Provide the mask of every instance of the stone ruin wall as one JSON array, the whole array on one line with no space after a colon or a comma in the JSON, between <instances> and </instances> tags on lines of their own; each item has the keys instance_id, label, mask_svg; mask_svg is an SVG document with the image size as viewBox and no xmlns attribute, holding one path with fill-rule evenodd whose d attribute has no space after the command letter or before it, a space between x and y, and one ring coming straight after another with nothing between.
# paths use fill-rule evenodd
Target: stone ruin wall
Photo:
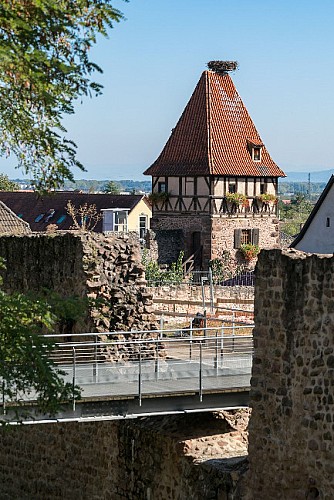
<instances>
[{"instance_id":1,"label":"stone ruin wall","mask_svg":"<svg viewBox=\"0 0 334 500\"><path fill-rule=\"evenodd\" d=\"M146 245L150 258L162 264L170 264L176 261L180 251L184 250L186 259L192 254L192 233L201 232L201 243L203 247L203 266L206 270L210 259L222 258L223 252L229 251L233 263L232 269L238 264L249 265L234 247L234 229L246 229L259 228L259 248L276 248L280 246L279 221L276 216L272 217L265 216L251 217L222 217L216 216L198 217L182 215L178 217L171 217L161 214L153 219L151 226L153 230L148 232L146 239ZM250 264L253 269L255 261Z\"/></svg>"},{"instance_id":2,"label":"stone ruin wall","mask_svg":"<svg viewBox=\"0 0 334 500\"><path fill-rule=\"evenodd\" d=\"M99 332L102 340L104 339L103 332L113 331L146 330L156 329L157 323L153 311L151 292L146 287L144 268L142 264L138 238L133 235L107 236L101 234L68 232L63 234L50 235L38 234L27 236L0 236L0 256L6 260L6 270L2 273L4 280L3 289L8 292L14 291L40 293L45 290L58 293L62 297L74 297L86 300L86 314L77 321L66 320L58 323L58 333ZM125 351L121 347L106 356L114 360L125 357ZM119 341L124 338L120 334Z\"/></svg>"},{"instance_id":3,"label":"stone ruin wall","mask_svg":"<svg viewBox=\"0 0 334 500\"><path fill-rule=\"evenodd\" d=\"M152 291L154 312L158 319L162 317L167 321L173 321L178 318L178 322L182 322L188 315L193 317L198 313L203 313L202 287L199 285L192 285L182 284L180 285L165 285L149 288ZM245 311L252 313L254 304L254 287L238 286L225 287L217 285L213 287L214 304L213 311L210 310L210 286L204 286L205 303L208 316L211 315L218 317L230 317L234 311L240 310ZM244 315L238 313L239 318ZM245 316L250 317L247 312Z\"/></svg>"},{"instance_id":4,"label":"stone ruin wall","mask_svg":"<svg viewBox=\"0 0 334 500\"><path fill-rule=\"evenodd\" d=\"M94 422L28 425L0 429L0 479L2 500L70 500L74 499L95 500L226 500L234 498L232 494L244 469L247 449L247 434L245 430L248 420L247 413L237 412L230 414L222 412L218 414L206 414L143 418L135 420Z\"/></svg>"},{"instance_id":5,"label":"stone ruin wall","mask_svg":"<svg viewBox=\"0 0 334 500\"><path fill-rule=\"evenodd\" d=\"M194 232L201 232L201 243L203 246L203 262L205 267L211 258L211 221L210 216L199 216L179 214L177 217L161 214L156 216L151 219L151 229L155 232L155 236L158 246L158 251L159 264L169 264L177 259L180 250L184 250L186 259L193 253L192 242L192 236ZM179 246L176 246L176 235L179 234L177 242ZM173 260L168 259L173 255ZM159 242L161 238L161 244Z\"/></svg>"},{"instance_id":6,"label":"stone ruin wall","mask_svg":"<svg viewBox=\"0 0 334 500\"><path fill-rule=\"evenodd\" d=\"M246 477L244 499L265 498L282 498L298 500L315 498L332 499L334 490L333 484L334 466L334 394L334 256L304 254L299 251L261 251L256 272L254 343L255 349L251 386L251 405L253 410L249 430L249 472Z\"/></svg>"}]
</instances>

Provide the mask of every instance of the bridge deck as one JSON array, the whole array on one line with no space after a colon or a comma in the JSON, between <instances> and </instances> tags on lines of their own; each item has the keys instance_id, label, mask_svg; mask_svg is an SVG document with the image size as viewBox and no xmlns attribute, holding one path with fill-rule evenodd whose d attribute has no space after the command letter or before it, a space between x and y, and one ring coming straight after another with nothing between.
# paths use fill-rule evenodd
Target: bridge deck
<instances>
[{"instance_id":1,"label":"bridge deck","mask_svg":"<svg viewBox=\"0 0 334 500\"><path fill-rule=\"evenodd\" d=\"M64 372L65 380L81 387L81 398L61 411L54 420L77 420L131 418L141 415L182 412L216 410L247 405L250 386L252 355L252 340L250 336L218 335L215 331L215 336L209 335L198 338L175 338L163 339L159 338L118 340L108 338L104 343L91 339L73 343L58 343L56 361ZM117 349L123 349L126 343L133 356L117 362L103 360L97 353L103 351L117 353ZM35 421L51 421L36 412L34 416ZM30 394L29 399L25 399L26 403L34 403L34 395Z\"/></svg>"}]
</instances>

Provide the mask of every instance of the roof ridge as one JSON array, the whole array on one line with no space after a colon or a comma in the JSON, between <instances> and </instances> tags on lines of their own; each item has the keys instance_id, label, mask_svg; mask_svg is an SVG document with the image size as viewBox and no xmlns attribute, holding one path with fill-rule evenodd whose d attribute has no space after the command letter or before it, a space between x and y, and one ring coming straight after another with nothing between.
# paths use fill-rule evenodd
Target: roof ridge
<instances>
[{"instance_id":1,"label":"roof ridge","mask_svg":"<svg viewBox=\"0 0 334 500\"><path fill-rule=\"evenodd\" d=\"M212 173L214 169L214 165L212 153L211 130L211 91L210 86L209 71L205 71L205 80L206 104L207 126L207 130L208 160L208 165L210 174L213 174Z\"/></svg>"}]
</instances>

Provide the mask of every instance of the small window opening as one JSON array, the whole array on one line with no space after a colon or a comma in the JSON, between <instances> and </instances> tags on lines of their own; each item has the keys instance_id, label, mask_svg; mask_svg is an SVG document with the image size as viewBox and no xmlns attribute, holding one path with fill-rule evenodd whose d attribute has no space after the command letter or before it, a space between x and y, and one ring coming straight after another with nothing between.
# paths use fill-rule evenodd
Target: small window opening
<instances>
[{"instance_id":1,"label":"small window opening","mask_svg":"<svg viewBox=\"0 0 334 500\"><path fill-rule=\"evenodd\" d=\"M230 193L236 193L236 185L235 183L231 183L228 185L228 189Z\"/></svg>"},{"instance_id":2,"label":"small window opening","mask_svg":"<svg viewBox=\"0 0 334 500\"><path fill-rule=\"evenodd\" d=\"M247 229L242 229L241 232L241 244L247 244L252 242L251 237L251 230Z\"/></svg>"},{"instance_id":3,"label":"small window opening","mask_svg":"<svg viewBox=\"0 0 334 500\"><path fill-rule=\"evenodd\" d=\"M266 187L265 183L261 183L260 186L260 194L265 194L266 192Z\"/></svg>"},{"instance_id":4,"label":"small window opening","mask_svg":"<svg viewBox=\"0 0 334 500\"><path fill-rule=\"evenodd\" d=\"M163 193L166 192L166 183L164 182L158 182L158 191L159 193Z\"/></svg>"},{"instance_id":5,"label":"small window opening","mask_svg":"<svg viewBox=\"0 0 334 500\"><path fill-rule=\"evenodd\" d=\"M252 153L253 159L255 161L261 161L261 148L259 147L253 147L252 151L253 155Z\"/></svg>"},{"instance_id":6,"label":"small window opening","mask_svg":"<svg viewBox=\"0 0 334 500\"><path fill-rule=\"evenodd\" d=\"M331 218L327 217L326 222L326 227L330 227L330 219Z\"/></svg>"}]
</instances>

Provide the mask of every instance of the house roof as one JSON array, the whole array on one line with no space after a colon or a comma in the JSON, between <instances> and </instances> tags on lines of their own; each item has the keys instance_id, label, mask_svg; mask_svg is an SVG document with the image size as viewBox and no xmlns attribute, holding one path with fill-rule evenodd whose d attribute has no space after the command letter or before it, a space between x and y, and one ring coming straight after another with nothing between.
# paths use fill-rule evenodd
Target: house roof
<instances>
[{"instance_id":1,"label":"house roof","mask_svg":"<svg viewBox=\"0 0 334 500\"><path fill-rule=\"evenodd\" d=\"M306 233L313 220L332 187L334 183L334 175L332 175L313 208L308 218L304 224L301 230L289 247L293 248L302 240Z\"/></svg>"},{"instance_id":2,"label":"house roof","mask_svg":"<svg viewBox=\"0 0 334 500\"><path fill-rule=\"evenodd\" d=\"M22 220L7 206L0 200L0 234L25 234L32 233L28 223Z\"/></svg>"},{"instance_id":3,"label":"house roof","mask_svg":"<svg viewBox=\"0 0 334 500\"><path fill-rule=\"evenodd\" d=\"M229 75L217 73L212 71L204 71L190 99L170 137L157 160L143 174L155 176L214 175L223 176L258 176L285 177L284 173L271 158L258 132ZM250 145L262 146L261 162L252 160Z\"/></svg>"},{"instance_id":4,"label":"house roof","mask_svg":"<svg viewBox=\"0 0 334 500\"><path fill-rule=\"evenodd\" d=\"M130 209L130 212L141 200L146 198L142 195L121 195L80 193L68 191L69 192L53 192L47 195L40 196L34 192L28 192L22 191L10 192L0 191L0 200L4 203L17 215L25 221L27 221L33 231L45 231L48 224L57 224L58 228L62 230L69 230L73 224L71 217L67 213L66 206L69 199L76 208L78 208L86 203L89 205L96 205L97 212L109 208ZM94 230L96 232L102 232L102 219L97 224Z\"/></svg>"}]
</instances>

